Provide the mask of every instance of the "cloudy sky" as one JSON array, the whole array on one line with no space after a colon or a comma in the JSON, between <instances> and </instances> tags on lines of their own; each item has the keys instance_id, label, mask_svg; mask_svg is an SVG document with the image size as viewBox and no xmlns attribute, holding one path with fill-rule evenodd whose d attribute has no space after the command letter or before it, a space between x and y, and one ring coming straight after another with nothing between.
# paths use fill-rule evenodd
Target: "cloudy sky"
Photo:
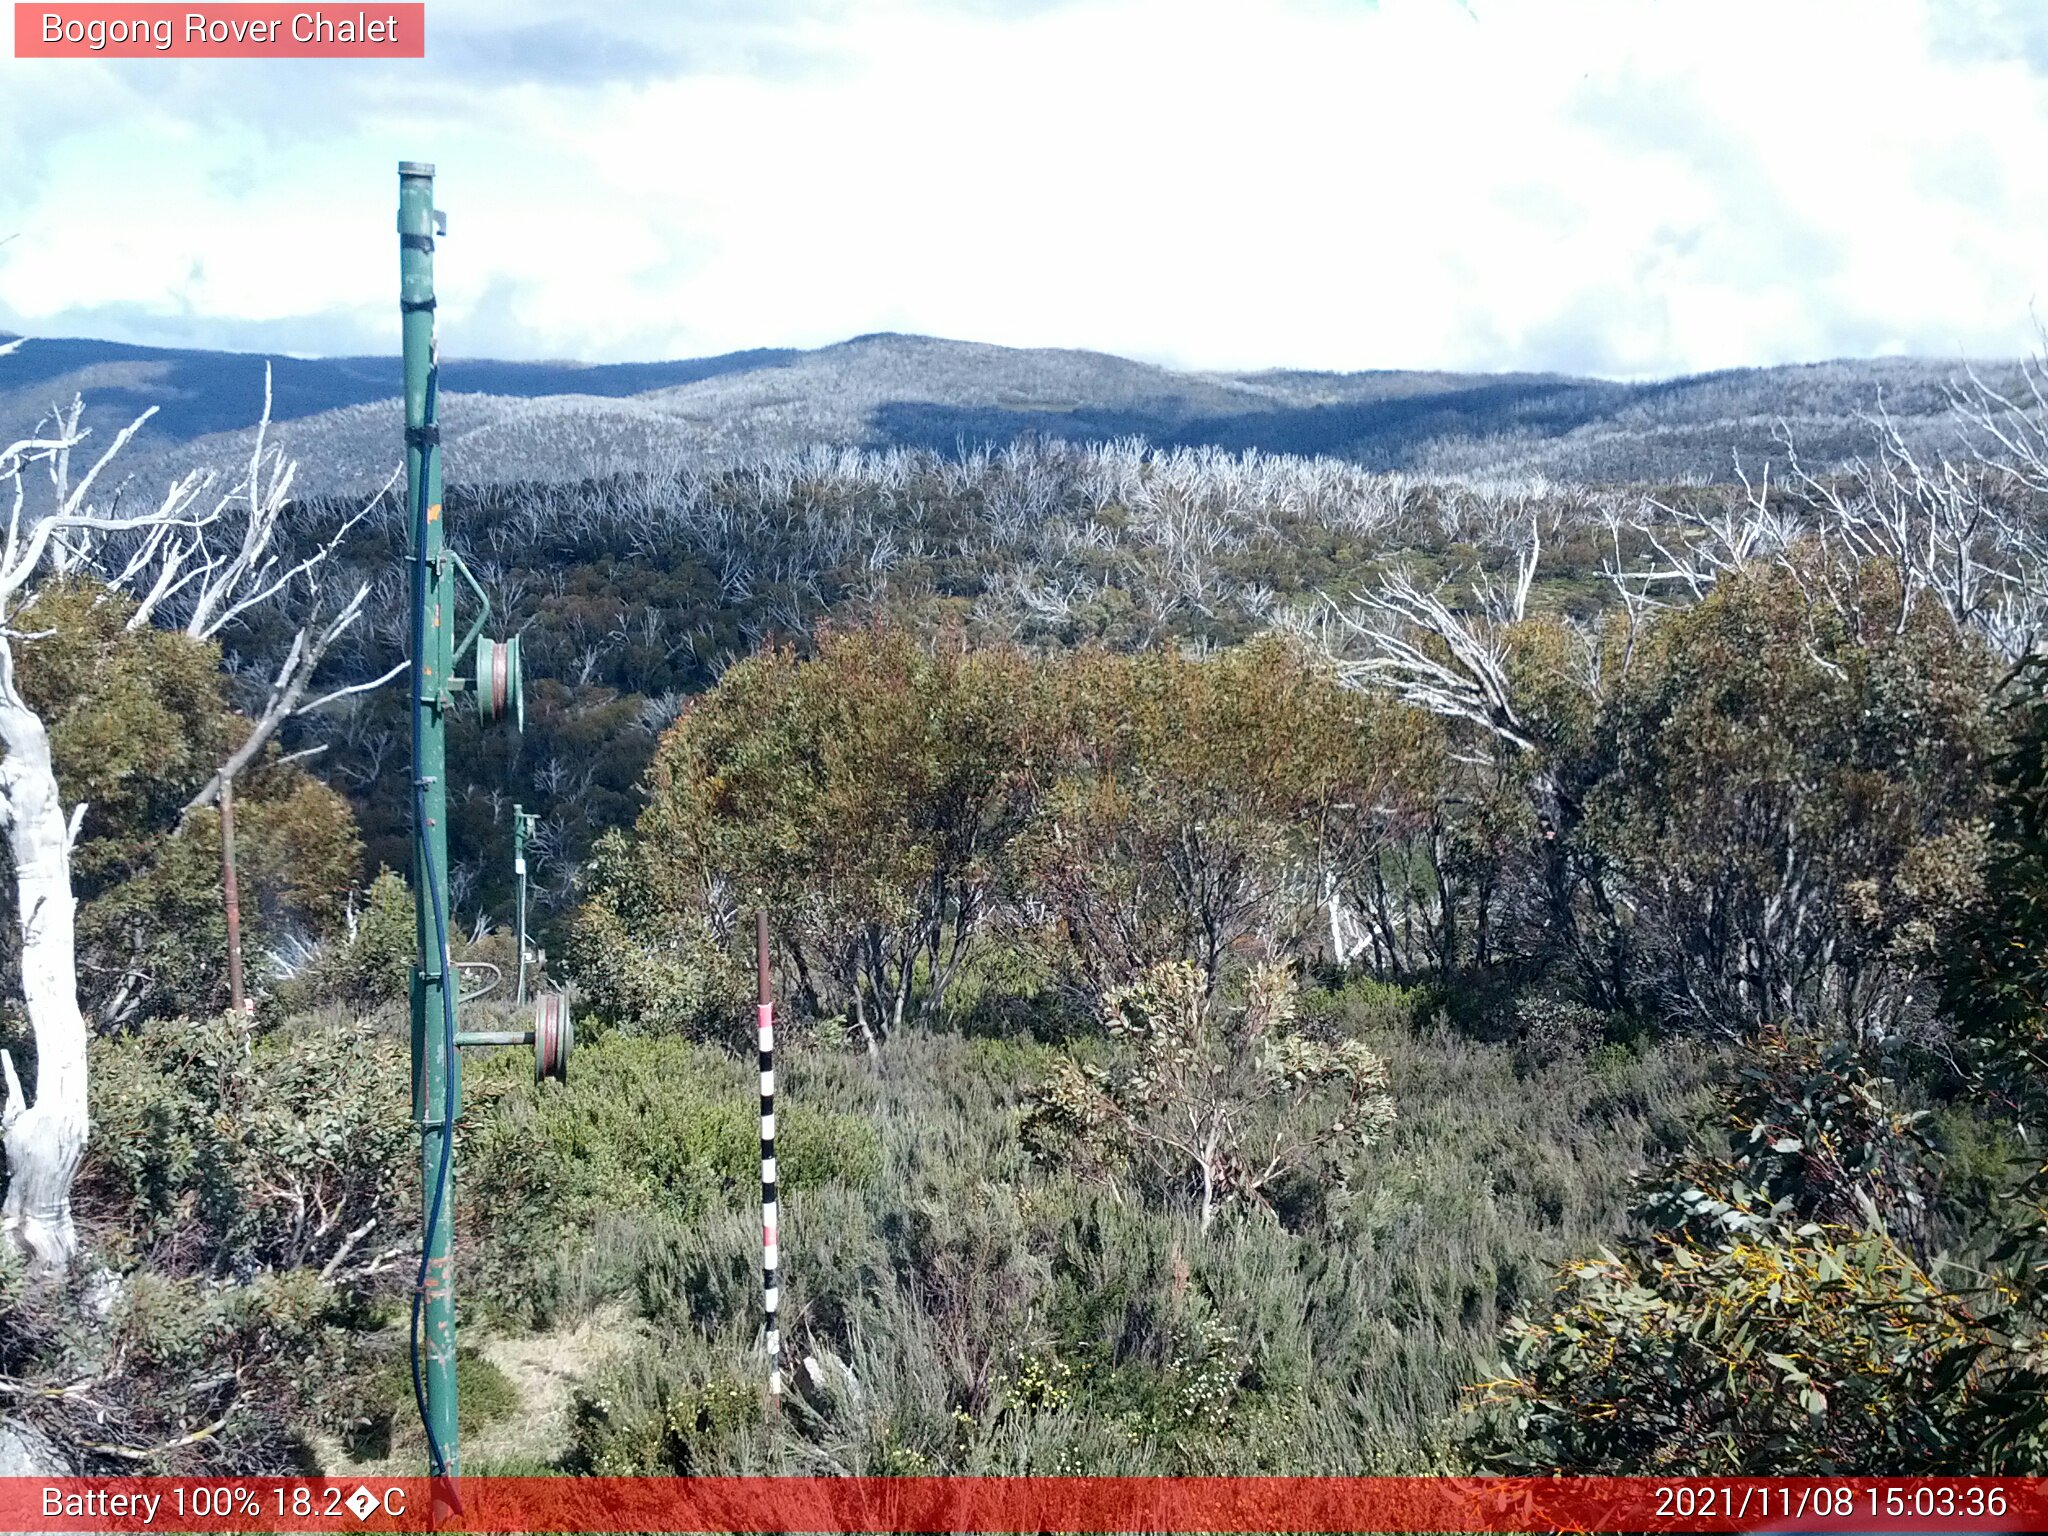
<instances>
[{"instance_id":1,"label":"cloudy sky","mask_svg":"<svg viewBox=\"0 0 2048 1536\"><path fill-rule=\"evenodd\" d=\"M2010 0L615 0L601 7L517 0L429 0L425 61L0 61L0 330L302 353L387 352L396 348L395 161L434 160L452 228L439 260L444 350L457 355L632 360L824 342L898 329L1014 345L1091 347L1184 367L1554 369L1630 377L1849 355L2007 356L2030 346L2048 260L2048 2Z\"/></svg>"}]
</instances>

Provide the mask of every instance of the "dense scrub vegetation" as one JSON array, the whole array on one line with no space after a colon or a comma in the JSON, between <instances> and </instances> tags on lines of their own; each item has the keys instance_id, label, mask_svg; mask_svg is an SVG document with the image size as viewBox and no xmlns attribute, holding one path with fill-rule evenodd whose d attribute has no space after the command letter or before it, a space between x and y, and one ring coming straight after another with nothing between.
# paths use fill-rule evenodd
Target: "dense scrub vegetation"
<instances>
[{"instance_id":1,"label":"dense scrub vegetation","mask_svg":"<svg viewBox=\"0 0 2048 1536\"><path fill-rule=\"evenodd\" d=\"M474 777L451 811L460 907L503 911L509 806L519 800L544 817L535 863L547 909L562 918L574 904L568 883L598 835L638 814L637 789L661 730L734 662L777 641L804 650L818 624L892 617L917 629L958 626L969 640L1041 647L1222 647L1250 641L1284 616L1368 585L1396 558L1447 571L1509 559L1501 538L1539 518L1549 539L1540 593L1568 613L1588 613L1607 599L1598 571L1610 547L1609 522L1635 513L1642 491L1374 476L1339 461L1048 443L956 458L923 452L811 452L720 471L651 473L572 484L450 489L449 516L498 612L522 633L531 681L525 739L513 744L459 722L454 745ZM357 802L371 863L404 867L404 719L392 697L355 697L298 726L293 747L322 747L322 771ZM403 654L402 514L383 502L340 553L347 573L373 582L368 623L345 637L333 660L349 677L374 678ZM251 692L289 611L249 632L238 672ZM1729 487L1694 487L1674 493L1709 509L1736 504ZM335 511L315 505L301 512L306 529L328 527Z\"/></svg>"},{"instance_id":2,"label":"dense scrub vegetation","mask_svg":"<svg viewBox=\"0 0 2048 1536\"><path fill-rule=\"evenodd\" d=\"M2043 483L1962 468L1922 496L1899 471L1662 496L1380 481L1339 465L1048 448L993 458L851 457L517 496L465 508L498 598L532 603L538 686L525 753L455 743L483 786L456 808L470 954L504 958L495 845L515 797L545 813L553 971L575 983L582 1044L570 1083L535 1085L522 1051L471 1059L458 1167L466 1326L503 1336L601 1326L612 1340L537 1465L589 1471L1116 1472L2030 1470L2043 1464L2040 1258L2048 1175L2012 1161L2041 1127L2047 706L2033 644ZM95 1021L94 1139L76 1196L95 1258L65 1296L8 1269L0 1384L83 1460L252 1467L413 1451L402 1362L412 1170L401 1006L412 928L395 861L394 714L374 695L345 701L316 763L354 791L354 809L274 750L246 793L265 999L252 1018L222 1019L211 890L219 827L179 808L244 720L217 652L140 627L84 587L50 595L51 633L24 645L87 810L78 847ZM782 997L785 1414L764 1411L750 997L752 913L766 908ZM374 624L351 666L381 671L391 639ZM513 1390L475 1360L478 1409ZM321 1360L320 1391L277 1360Z\"/></svg>"}]
</instances>

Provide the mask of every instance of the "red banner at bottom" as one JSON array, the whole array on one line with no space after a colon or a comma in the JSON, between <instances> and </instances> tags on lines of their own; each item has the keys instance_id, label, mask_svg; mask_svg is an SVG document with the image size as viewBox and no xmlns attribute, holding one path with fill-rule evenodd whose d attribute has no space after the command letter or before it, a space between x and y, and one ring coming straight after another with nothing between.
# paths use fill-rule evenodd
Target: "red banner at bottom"
<instances>
[{"instance_id":1,"label":"red banner at bottom","mask_svg":"<svg viewBox=\"0 0 2048 1536\"><path fill-rule=\"evenodd\" d=\"M2048 1478L1746 1479L1617 1478L466 1478L441 1484L418 1479L130 1478L0 1479L0 1530L67 1532L789 1532L1958 1532L2048 1530Z\"/></svg>"}]
</instances>

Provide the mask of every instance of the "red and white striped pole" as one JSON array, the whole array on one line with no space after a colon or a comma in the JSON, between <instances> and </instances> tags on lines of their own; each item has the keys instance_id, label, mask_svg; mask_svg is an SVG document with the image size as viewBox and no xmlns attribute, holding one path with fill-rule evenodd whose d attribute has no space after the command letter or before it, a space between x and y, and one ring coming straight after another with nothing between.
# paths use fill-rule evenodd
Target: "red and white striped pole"
<instances>
[{"instance_id":1,"label":"red and white striped pole","mask_svg":"<svg viewBox=\"0 0 2048 1536\"><path fill-rule=\"evenodd\" d=\"M779 1409L782 1389L780 1340L778 1326L779 1286L779 1214L775 1144L774 1013L769 964L769 917L764 909L757 913L756 929L758 986L757 1012L760 1088L764 1306L771 1406Z\"/></svg>"}]
</instances>

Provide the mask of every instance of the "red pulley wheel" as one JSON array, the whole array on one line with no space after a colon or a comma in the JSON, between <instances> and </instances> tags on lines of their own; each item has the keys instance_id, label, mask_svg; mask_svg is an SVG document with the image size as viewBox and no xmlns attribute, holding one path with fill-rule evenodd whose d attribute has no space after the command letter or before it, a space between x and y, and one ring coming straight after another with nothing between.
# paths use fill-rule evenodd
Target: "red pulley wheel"
<instances>
[{"instance_id":1,"label":"red pulley wheel","mask_svg":"<svg viewBox=\"0 0 2048 1536\"><path fill-rule=\"evenodd\" d=\"M515 635L501 642L484 636L478 640L475 653L476 677L475 687L480 717L486 721L510 720L523 731L523 695L519 637Z\"/></svg>"},{"instance_id":2,"label":"red pulley wheel","mask_svg":"<svg viewBox=\"0 0 2048 1536\"><path fill-rule=\"evenodd\" d=\"M534 1031L536 1080L566 1081L574 1033L566 996L560 993L546 993L537 998Z\"/></svg>"}]
</instances>

